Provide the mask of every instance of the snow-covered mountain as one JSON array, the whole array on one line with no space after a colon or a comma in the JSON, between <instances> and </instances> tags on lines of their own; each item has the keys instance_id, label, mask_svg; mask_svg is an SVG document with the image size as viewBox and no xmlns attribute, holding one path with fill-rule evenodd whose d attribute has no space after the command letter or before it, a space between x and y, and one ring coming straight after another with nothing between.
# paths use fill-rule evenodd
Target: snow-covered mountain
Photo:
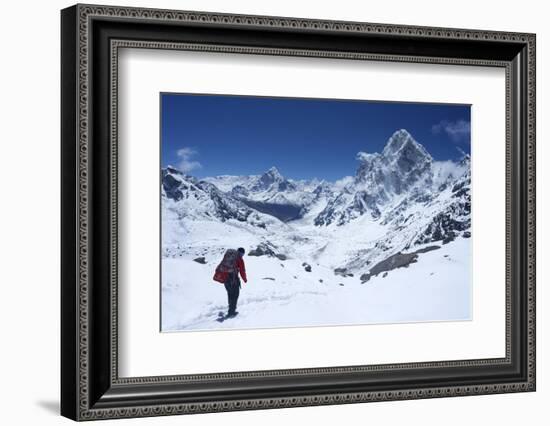
<instances>
[{"instance_id":1,"label":"snow-covered mountain","mask_svg":"<svg viewBox=\"0 0 550 426\"><path fill-rule=\"evenodd\" d=\"M161 190L162 206L162 248L165 256L179 256L195 252L202 241L207 248L209 243L214 250L223 251L228 242L222 238L217 240L219 244L208 241L200 234L209 232L225 234L233 228L240 229L241 233L248 233L259 236L267 232L280 232L285 226L281 221L270 215L264 214L250 207L230 193L223 192L214 184L184 174L172 167L168 167L162 170L162 186Z\"/></svg>"},{"instance_id":2,"label":"snow-covered mountain","mask_svg":"<svg viewBox=\"0 0 550 426\"><path fill-rule=\"evenodd\" d=\"M166 199L162 207L178 212L178 217L183 220L236 221L265 230L268 224L276 228L273 224L280 222L295 224L295 228L305 229L313 225L319 228L349 225L349 229L357 226L357 219L362 218L385 227L384 236L376 241L378 247L410 248L415 245L444 240L455 237L470 228L470 159L466 154L460 163L449 162L436 162L421 144L416 141L405 129L397 131L390 137L381 153L358 153L359 166L354 177L341 187L324 181L296 181L285 178L274 166L261 175L241 176L221 176L206 178L201 180L185 175L171 166L163 170L162 196Z\"/></svg>"},{"instance_id":3,"label":"snow-covered mountain","mask_svg":"<svg viewBox=\"0 0 550 426\"><path fill-rule=\"evenodd\" d=\"M391 136L381 153L370 153L360 152L357 157L360 163L353 182L347 185L341 193L328 204L315 220L315 225L328 225L332 223L342 225L364 214L368 214L374 219L380 218L385 207L398 198L408 193L413 193L418 190L433 190L434 177L435 173L434 162L430 154L405 130L401 129Z\"/></svg>"},{"instance_id":4,"label":"snow-covered mountain","mask_svg":"<svg viewBox=\"0 0 550 426\"><path fill-rule=\"evenodd\" d=\"M230 219L234 219L238 221L245 222L254 211L238 200L220 190L214 185L205 181L201 181L191 176L186 175L171 167L162 170L162 195L164 203L167 207L171 206L168 200L172 201L182 208L178 209L182 218L200 219L203 218L215 218L223 222Z\"/></svg>"},{"instance_id":5,"label":"snow-covered mountain","mask_svg":"<svg viewBox=\"0 0 550 426\"><path fill-rule=\"evenodd\" d=\"M277 281L277 274L302 282L310 282L315 275L317 282L327 282L327 277L334 276L336 280L355 280L356 284L372 283L379 274L395 274L394 269L439 257L428 253L446 247L468 267L469 255L465 250L471 230L471 195L470 158L466 154L460 162L435 161L427 150L403 128L391 135L381 153L357 153L359 165L354 175L335 183L317 180L295 180L284 177L275 166L260 175L240 176L219 176L200 179L186 175L171 166L162 170L162 246L164 259L192 261L200 258L206 265L192 267L205 273L196 280L210 280L211 263L217 263L227 247L243 246L250 256L258 256L254 264L263 265L269 280Z\"/></svg>"},{"instance_id":6,"label":"snow-covered mountain","mask_svg":"<svg viewBox=\"0 0 550 426\"><path fill-rule=\"evenodd\" d=\"M205 181L213 184L249 206L259 211L273 216L283 221L295 220L303 216L310 206L318 197L314 190L322 183L317 181L297 181L285 178L276 167L272 167L261 175L241 176L221 176L205 178Z\"/></svg>"}]
</instances>

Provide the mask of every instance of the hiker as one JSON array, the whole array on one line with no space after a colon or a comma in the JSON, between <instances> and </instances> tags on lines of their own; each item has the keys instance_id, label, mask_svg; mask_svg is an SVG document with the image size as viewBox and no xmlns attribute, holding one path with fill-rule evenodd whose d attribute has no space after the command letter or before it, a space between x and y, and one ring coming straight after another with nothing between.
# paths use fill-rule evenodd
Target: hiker
<instances>
[{"instance_id":1,"label":"hiker","mask_svg":"<svg viewBox=\"0 0 550 426\"><path fill-rule=\"evenodd\" d=\"M239 273L246 284L247 279L243 257L245 253L245 249L241 247L236 250L232 249L227 250L222 261L215 270L214 280L224 284L228 297L228 312L226 317L229 318L235 317L238 313L236 307L241 285L239 277Z\"/></svg>"}]
</instances>

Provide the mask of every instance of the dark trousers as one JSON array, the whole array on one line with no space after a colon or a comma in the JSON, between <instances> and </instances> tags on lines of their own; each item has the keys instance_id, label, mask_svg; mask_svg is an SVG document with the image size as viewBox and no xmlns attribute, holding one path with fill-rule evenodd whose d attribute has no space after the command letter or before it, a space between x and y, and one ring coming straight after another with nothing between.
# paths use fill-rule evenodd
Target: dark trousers
<instances>
[{"instance_id":1,"label":"dark trousers","mask_svg":"<svg viewBox=\"0 0 550 426\"><path fill-rule=\"evenodd\" d=\"M240 281L237 275L233 274L230 274L227 280L224 284L228 295L228 303L229 307L228 310L228 314L231 315L235 313L240 290Z\"/></svg>"}]
</instances>

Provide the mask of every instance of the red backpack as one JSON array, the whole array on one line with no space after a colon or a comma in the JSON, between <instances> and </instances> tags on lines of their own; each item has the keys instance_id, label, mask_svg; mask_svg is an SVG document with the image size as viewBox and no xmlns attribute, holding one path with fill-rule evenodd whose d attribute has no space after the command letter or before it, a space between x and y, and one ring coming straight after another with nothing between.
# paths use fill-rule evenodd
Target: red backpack
<instances>
[{"instance_id":1,"label":"red backpack","mask_svg":"<svg viewBox=\"0 0 550 426\"><path fill-rule=\"evenodd\" d=\"M237 267L236 265L238 257L238 251L234 249L228 249L225 253L223 258L219 265L216 268L213 280L221 283L225 283L229 274L232 273L237 273Z\"/></svg>"}]
</instances>

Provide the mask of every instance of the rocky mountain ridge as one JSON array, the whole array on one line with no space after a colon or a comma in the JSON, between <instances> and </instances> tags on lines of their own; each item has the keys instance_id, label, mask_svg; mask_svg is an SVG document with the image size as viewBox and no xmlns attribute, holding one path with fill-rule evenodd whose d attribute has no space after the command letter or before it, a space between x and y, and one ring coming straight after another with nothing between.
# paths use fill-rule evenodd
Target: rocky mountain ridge
<instances>
[{"instance_id":1,"label":"rocky mountain ridge","mask_svg":"<svg viewBox=\"0 0 550 426\"><path fill-rule=\"evenodd\" d=\"M344 186L322 181L298 181L286 178L274 166L261 175L243 176L221 176L199 179L186 175L171 166L162 170L163 219L169 217L177 234L197 226L191 222L225 223L253 242L250 249L268 243L277 247L278 253L287 257L308 256L307 261L327 258L333 266L351 271L364 272L374 264L404 251L412 251L428 244L449 242L459 237L469 238L471 225L470 158L466 155L457 163L435 161L426 149L402 128L391 135L381 153L357 153L359 165L354 176ZM170 237L165 243L163 237L163 246L170 246Z\"/></svg>"}]
</instances>

